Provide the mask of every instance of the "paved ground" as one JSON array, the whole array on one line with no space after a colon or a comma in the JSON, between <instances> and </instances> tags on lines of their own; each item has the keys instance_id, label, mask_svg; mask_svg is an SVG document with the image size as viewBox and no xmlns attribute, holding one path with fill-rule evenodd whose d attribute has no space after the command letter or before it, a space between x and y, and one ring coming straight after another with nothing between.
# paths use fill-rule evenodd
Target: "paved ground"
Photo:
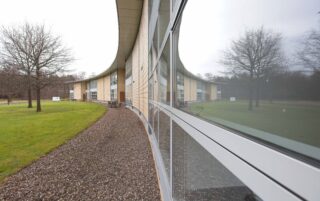
<instances>
[{"instance_id":1,"label":"paved ground","mask_svg":"<svg viewBox=\"0 0 320 201\"><path fill-rule=\"evenodd\" d=\"M152 155L147 135L142 124L137 116L129 110L123 109L111 109L96 123L73 139L14 175L8 178L5 182L0 185L0 200L151 200L153 201L160 200L160 194Z\"/></svg>"}]
</instances>

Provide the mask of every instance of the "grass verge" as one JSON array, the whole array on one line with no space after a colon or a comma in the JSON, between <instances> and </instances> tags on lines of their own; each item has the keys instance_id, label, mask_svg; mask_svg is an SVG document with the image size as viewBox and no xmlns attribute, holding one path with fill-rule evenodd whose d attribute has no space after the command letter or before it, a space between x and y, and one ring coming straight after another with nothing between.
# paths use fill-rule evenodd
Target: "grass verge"
<instances>
[{"instance_id":1,"label":"grass verge","mask_svg":"<svg viewBox=\"0 0 320 201\"><path fill-rule=\"evenodd\" d=\"M25 104L7 105L0 105L0 182L7 176L15 172L39 158L58 146L64 143L92 124L104 114L107 109L102 105L92 103L74 102L59 102L43 101L42 104L43 111L40 113L36 113L34 108L28 109Z\"/></svg>"}]
</instances>

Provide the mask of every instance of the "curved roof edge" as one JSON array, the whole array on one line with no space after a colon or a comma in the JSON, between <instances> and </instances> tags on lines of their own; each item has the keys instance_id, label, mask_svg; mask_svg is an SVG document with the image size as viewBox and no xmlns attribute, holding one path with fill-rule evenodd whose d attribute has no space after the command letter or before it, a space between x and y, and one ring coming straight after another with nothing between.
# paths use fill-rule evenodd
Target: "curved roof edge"
<instances>
[{"instance_id":1,"label":"curved roof edge","mask_svg":"<svg viewBox=\"0 0 320 201\"><path fill-rule=\"evenodd\" d=\"M131 53L138 33L141 19L143 3L143 0L129 0L131 1L123 0L116 0L117 11L118 21L119 36L118 47L117 53L115 58L111 65L104 71L96 76L85 79L73 81L65 82L68 83L76 83L86 81L94 80L109 74L113 71L119 68L124 68L126 60Z\"/></svg>"}]
</instances>

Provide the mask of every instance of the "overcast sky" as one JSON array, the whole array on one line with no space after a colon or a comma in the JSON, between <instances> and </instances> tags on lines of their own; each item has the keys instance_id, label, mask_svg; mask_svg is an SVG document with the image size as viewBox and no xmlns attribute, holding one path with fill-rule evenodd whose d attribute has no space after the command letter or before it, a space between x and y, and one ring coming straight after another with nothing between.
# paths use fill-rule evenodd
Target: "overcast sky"
<instances>
[{"instance_id":1,"label":"overcast sky","mask_svg":"<svg viewBox=\"0 0 320 201\"><path fill-rule=\"evenodd\" d=\"M75 73L84 71L88 75L100 73L110 66L115 57L118 45L118 24L115 0L27 0L0 0L1 9L0 12L0 26L16 26L25 22L38 23L43 23L55 34L61 36L64 43L73 50L76 61L70 67Z\"/></svg>"},{"instance_id":2,"label":"overcast sky","mask_svg":"<svg viewBox=\"0 0 320 201\"><path fill-rule=\"evenodd\" d=\"M263 26L267 29L282 33L286 50L290 53L294 52L301 39L308 31L319 26L320 15L316 13L320 12L320 0L200 0L189 0L184 13L180 32L179 49L181 59L187 69L196 74L210 72L216 74L225 70L218 62L221 57L221 52L230 46L230 41L238 38L247 29L257 28ZM100 73L110 66L116 54L118 43L118 24L115 0L96 0L92 1L86 0L0 0L1 9L0 14L0 24L5 26L18 25L26 21L33 23L44 23L55 34L60 35L67 46L73 49L76 60L70 67L75 73L83 71L88 75Z\"/></svg>"},{"instance_id":3,"label":"overcast sky","mask_svg":"<svg viewBox=\"0 0 320 201\"><path fill-rule=\"evenodd\" d=\"M247 29L254 29L263 26L268 30L281 33L283 38L284 48L287 53L292 54L297 48L302 37L310 30L316 28L320 28L320 14L317 13L320 11L320 0L200 0L189 0L183 15L180 31L179 50L180 57L186 68L195 74L203 74L209 72L216 74L225 69L218 63L221 57L221 52L230 46L230 42L237 39Z\"/></svg>"}]
</instances>

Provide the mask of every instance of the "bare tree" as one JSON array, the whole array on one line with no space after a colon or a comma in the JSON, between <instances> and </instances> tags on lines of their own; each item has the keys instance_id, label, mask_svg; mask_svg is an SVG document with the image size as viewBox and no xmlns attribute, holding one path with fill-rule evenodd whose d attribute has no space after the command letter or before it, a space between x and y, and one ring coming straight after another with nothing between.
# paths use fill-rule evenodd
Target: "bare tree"
<instances>
[{"instance_id":1,"label":"bare tree","mask_svg":"<svg viewBox=\"0 0 320 201\"><path fill-rule=\"evenodd\" d=\"M318 30L312 30L303 42L302 47L303 48L299 51L298 52L298 59L300 60L301 64L305 66L306 68L310 68L314 70L315 71L320 71L320 31Z\"/></svg>"},{"instance_id":2,"label":"bare tree","mask_svg":"<svg viewBox=\"0 0 320 201\"><path fill-rule=\"evenodd\" d=\"M70 50L64 47L60 37L53 36L51 32L46 30L44 25L33 25L26 23L22 26L17 28L2 28L2 42L4 51L1 56L3 62L9 65L18 66L21 71L27 73L28 85L32 83L36 91L37 107L37 112L41 112L41 89L51 84L57 74L64 72L66 67L73 59L70 53Z\"/></svg>"},{"instance_id":3,"label":"bare tree","mask_svg":"<svg viewBox=\"0 0 320 201\"><path fill-rule=\"evenodd\" d=\"M211 73L205 73L204 76L206 80L213 81L214 79L214 75Z\"/></svg>"},{"instance_id":4,"label":"bare tree","mask_svg":"<svg viewBox=\"0 0 320 201\"><path fill-rule=\"evenodd\" d=\"M231 48L225 51L224 52L224 56L220 63L228 67L228 72L234 74L232 75L237 75L245 73L249 75L249 110L252 110L254 95L254 90L256 90L256 106L259 107L260 91L260 87L262 78L273 71L282 66L283 58L284 58L281 51L281 35L276 33L266 31L263 27L256 30L245 31L247 32L237 40L232 42Z\"/></svg>"},{"instance_id":5,"label":"bare tree","mask_svg":"<svg viewBox=\"0 0 320 201\"><path fill-rule=\"evenodd\" d=\"M3 66L11 67L15 68L16 66L19 70L19 71L26 75L26 81L28 96L28 108L32 108L32 79L31 75L34 71L35 67L30 57L32 53L32 47L30 43L33 37L31 30L31 26L28 24L24 24L26 25L16 28L8 28L2 27L0 40L2 45L2 49L0 52L0 60Z\"/></svg>"}]
</instances>

